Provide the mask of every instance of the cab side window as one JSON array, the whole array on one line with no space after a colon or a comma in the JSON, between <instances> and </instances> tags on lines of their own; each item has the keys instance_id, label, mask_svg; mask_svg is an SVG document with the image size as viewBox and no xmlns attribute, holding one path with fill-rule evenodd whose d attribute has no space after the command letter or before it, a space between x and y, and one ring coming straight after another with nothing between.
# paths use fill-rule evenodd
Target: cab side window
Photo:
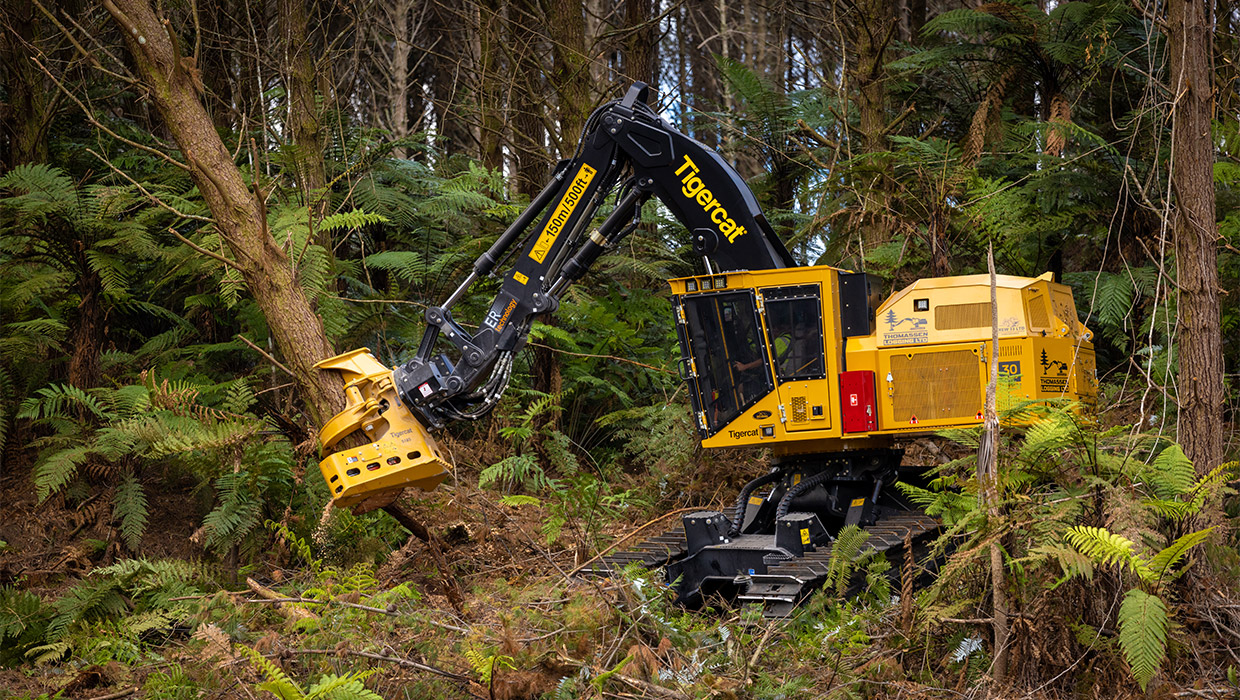
<instances>
[{"instance_id":1,"label":"cab side window","mask_svg":"<svg viewBox=\"0 0 1240 700\"><path fill-rule=\"evenodd\" d=\"M825 377L825 367L821 310L817 285L766 291L764 295L769 351L780 383L794 380L817 379Z\"/></svg>"}]
</instances>

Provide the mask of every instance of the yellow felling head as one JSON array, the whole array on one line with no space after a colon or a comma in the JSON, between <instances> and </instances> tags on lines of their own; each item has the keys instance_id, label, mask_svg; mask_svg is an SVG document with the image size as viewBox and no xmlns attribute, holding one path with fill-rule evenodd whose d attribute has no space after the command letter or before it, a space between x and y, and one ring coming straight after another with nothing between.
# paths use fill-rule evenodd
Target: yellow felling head
<instances>
[{"instance_id":1,"label":"yellow felling head","mask_svg":"<svg viewBox=\"0 0 1240 700\"><path fill-rule=\"evenodd\" d=\"M329 421L320 432L321 446L326 456L320 463L320 468L336 506L348 507L367 499L413 486L430 492L448 476L450 467L430 434L399 401L390 370L375 359L366 347L333 357L316 364L318 369L341 371L345 386L347 407ZM332 448L347 436L360 431L369 442L358 447L331 452Z\"/></svg>"}]
</instances>

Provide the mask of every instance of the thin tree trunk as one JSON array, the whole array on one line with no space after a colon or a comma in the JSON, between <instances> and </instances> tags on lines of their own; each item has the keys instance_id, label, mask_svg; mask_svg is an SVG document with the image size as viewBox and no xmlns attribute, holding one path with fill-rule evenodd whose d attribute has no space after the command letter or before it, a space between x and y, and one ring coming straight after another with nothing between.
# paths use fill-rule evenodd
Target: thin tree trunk
<instances>
[{"instance_id":1,"label":"thin tree trunk","mask_svg":"<svg viewBox=\"0 0 1240 700\"><path fill-rule=\"evenodd\" d=\"M515 0L509 8L509 18L511 54L516 65L515 75L516 79L511 101L513 151L516 159L517 191L532 198L546 185L550 162L545 148L546 128L543 119L544 106L541 78L543 72L539 55L539 37L536 31L538 12L536 0Z\"/></svg>"},{"instance_id":2,"label":"thin tree trunk","mask_svg":"<svg viewBox=\"0 0 1240 700\"><path fill-rule=\"evenodd\" d=\"M296 174L303 193L304 200L316 218L324 214L326 201L322 191L326 182L326 165L324 155L326 135L320 123L320 112L316 97L316 72L308 30L309 18L305 0L278 0L279 24L282 43L281 62L287 96L287 122L294 147L293 151Z\"/></svg>"},{"instance_id":3,"label":"thin tree trunk","mask_svg":"<svg viewBox=\"0 0 1240 700\"><path fill-rule=\"evenodd\" d=\"M237 267L264 316L313 420L320 425L344 407L344 393L337 379L313 367L316 362L334 354L319 319L296 279L284 251L276 244L267 228L261 200L251 191L217 133L192 79L187 72L174 27L162 23L147 0L102 0L122 32L138 72L153 103L191 167L191 176L211 211L218 231L230 250Z\"/></svg>"},{"instance_id":4,"label":"thin tree trunk","mask_svg":"<svg viewBox=\"0 0 1240 700\"><path fill-rule=\"evenodd\" d=\"M1217 249L1219 236L1216 221L1213 176L1214 153L1211 128L1213 102L1210 3L1205 0L1170 0L1167 5L1168 42L1174 100L1172 139L1172 184L1175 198L1174 229L1179 295L1178 391L1180 443L1200 474L1223 462L1223 359L1221 339Z\"/></svg>"},{"instance_id":5,"label":"thin tree trunk","mask_svg":"<svg viewBox=\"0 0 1240 700\"><path fill-rule=\"evenodd\" d=\"M990 528L998 528L1001 515L998 467L999 423L997 412L998 352L998 327L997 283L992 244L988 248L987 260L990 279L992 340L987 360L989 372L984 413L984 430L978 452L978 474L981 505L986 509ZM996 541L990 544L990 574L992 586L992 624L994 647L992 676L996 682L1002 683L1006 676L1008 652L1008 604L1005 586L1005 568L1000 543Z\"/></svg>"},{"instance_id":6,"label":"thin tree trunk","mask_svg":"<svg viewBox=\"0 0 1240 700\"><path fill-rule=\"evenodd\" d=\"M99 275L92 271L88 271L79 279L78 286L80 300L72 338L72 352L68 367L67 380L69 384L80 389L88 389L98 385L100 376L100 360L104 339L104 315L101 301L102 287ZM81 261L81 269L88 270L84 257Z\"/></svg>"}]
</instances>

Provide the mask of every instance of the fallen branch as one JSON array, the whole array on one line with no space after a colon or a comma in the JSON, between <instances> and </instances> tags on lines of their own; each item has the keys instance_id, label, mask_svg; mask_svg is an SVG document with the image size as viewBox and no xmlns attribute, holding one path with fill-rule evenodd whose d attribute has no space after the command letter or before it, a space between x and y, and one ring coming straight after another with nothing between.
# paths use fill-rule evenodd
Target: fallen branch
<instances>
[{"instance_id":1,"label":"fallen branch","mask_svg":"<svg viewBox=\"0 0 1240 700\"><path fill-rule=\"evenodd\" d=\"M291 619L297 620L312 619L317 618L317 615L309 611L299 608L282 605L283 597L271 589L260 584L251 578L247 577L246 582L248 587L257 594L263 598L277 605L277 610Z\"/></svg>"},{"instance_id":2,"label":"fallen branch","mask_svg":"<svg viewBox=\"0 0 1240 700\"><path fill-rule=\"evenodd\" d=\"M351 650L323 649L289 649L289 653L308 655L337 655L344 654L397 664L403 667L424 671L450 679L466 682L473 682L473 678L441 669L428 665L406 659L367 652Z\"/></svg>"}]
</instances>

